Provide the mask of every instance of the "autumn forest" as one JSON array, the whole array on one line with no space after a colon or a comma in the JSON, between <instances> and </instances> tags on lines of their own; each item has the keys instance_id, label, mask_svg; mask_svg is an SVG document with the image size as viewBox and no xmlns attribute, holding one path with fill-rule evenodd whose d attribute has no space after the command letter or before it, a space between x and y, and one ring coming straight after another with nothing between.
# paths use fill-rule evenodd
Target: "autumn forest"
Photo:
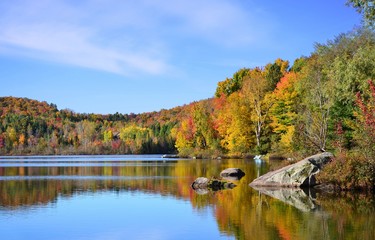
<instances>
[{"instance_id":1,"label":"autumn forest","mask_svg":"<svg viewBox=\"0 0 375 240\"><path fill-rule=\"evenodd\" d=\"M58 109L56 105L25 98L5 97L0 98L0 155L97 154L135 154L158 153L177 153L181 156L210 157L243 157L256 154L280 156L293 159L320 151L333 151L337 157L333 166L338 177L350 185L367 185L374 182L375 133L375 33L365 26L340 35L325 43L316 44L314 52L309 56L302 56L291 63L280 58L264 66L240 69L230 77L218 82L214 97L171 109L139 114L124 114L118 113L106 115L77 113L68 109ZM351 179L345 172L358 172L359 178Z\"/></svg>"}]
</instances>

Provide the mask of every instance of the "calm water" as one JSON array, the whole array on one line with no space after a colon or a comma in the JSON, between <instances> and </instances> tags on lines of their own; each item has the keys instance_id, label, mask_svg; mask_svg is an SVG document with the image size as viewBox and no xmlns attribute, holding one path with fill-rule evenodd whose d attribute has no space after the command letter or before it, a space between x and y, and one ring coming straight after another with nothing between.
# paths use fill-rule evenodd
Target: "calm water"
<instances>
[{"instance_id":1,"label":"calm water","mask_svg":"<svg viewBox=\"0 0 375 240\"><path fill-rule=\"evenodd\" d=\"M158 155L131 156L92 156L0 158L0 239L375 239L375 205L373 196L358 193L331 195L288 190L281 191L263 190L257 191L247 185L260 174L267 172L269 167L267 163L256 164L253 160L203 160L163 159ZM218 176L221 171L229 167L240 167L247 175L239 181L234 181L237 186L233 189L197 194L189 185L199 176L209 177Z\"/></svg>"}]
</instances>

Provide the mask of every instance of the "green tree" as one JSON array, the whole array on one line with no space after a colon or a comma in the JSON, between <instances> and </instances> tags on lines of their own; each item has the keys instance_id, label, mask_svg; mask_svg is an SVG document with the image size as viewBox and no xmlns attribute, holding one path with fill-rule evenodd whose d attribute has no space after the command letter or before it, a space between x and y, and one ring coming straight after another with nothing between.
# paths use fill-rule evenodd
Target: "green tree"
<instances>
[{"instance_id":1,"label":"green tree","mask_svg":"<svg viewBox=\"0 0 375 240\"><path fill-rule=\"evenodd\" d=\"M334 129L338 124L342 125L343 135L343 141L344 147L351 148L353 144L352 138L354 129L352 128L354 118L353 114L355 110L355 94L359 91L366 92L367 86L367 79L375 79L375 33L364 28L360 28L345 34L340 35L333 40L329 41L325 44L319 44L316 51L319 56L320 61L322 65L322 73L326 75L332 89L331 93L332 103L329 122L330 134L330 138L334 141L338 140Z\"/></svg>"},{"instance_id":2,"label":"green tree","mask_svg":"<svg viewBox=\"0 0 375 240\"><path fill-rule=\"evenodd\" d=\"M250 69L246 68L243 68L234 73L232 78L226 78L226 80L219 82L214 96L219 97L223 94L227 96L228 96L233 93L239 91L242 87L243 83L243 79L248 73Z\"/></svg>"},{"instance_id":3,"label":"green tree","mask_svg":"<svg viewBox=\"0 0 375 240\"><path fill-rule=\"evenodd\" d=\"M347 5L350 6L354 7L360 14L362 14L364 20L366 24L367 24L371 27L374 27L375 17L375 1L373 0L347 0Z\"/></svg>"},{"instance_id":4,"label":"green tree","mask_svg":"<svg viewBox=\"0 0 375 240\"><path fill-rule=\"evenodd\" d=\"M265 66L264 73L266 79L268 83L268 89L269 91L273 91L275 89L276 85L288 70L289 66L289 62L281 59L277 59L273 62L275 63L270 63Z\"/></svg>"},{"instance_id":5,"label":"green tree","mask_svg":"<svg viewBox=\"0 0 375 240\"><path fill-rule=\"evenodd\" d=\"M315 150L325 151L328 138L328 126L330 118L330 113L333 101L332 97L333 85L334 83L327 78L323 71L323 65L318 55L314 55L309 60L309 62L305 70L306 74L299 83L299 94L302 96L303 108L299 115L300 122L299 131L303 136L306 146L311 146L311 149L317 149Z\"/></svg>"},{"instance_id":6,"label":"green tree","mask_svg":"<svg viewBox=\"0 0 375 240\"><path fill-rule=\"evenodd\" d=\"M301 57L296 59L295 58L293 65L290 70L292 72L296 72L296 73L301 71L306 64L307 63L307 59L309 58L305 57Z\"/></svg>"},{"instance_id":7,"label":"green tree","mask_svg":"<svg viewBox=\"0 0 375 240\"><path fill-rule=\"evenodd\" d=\"M298 110L299 96L296 90L296 84L299 80L300 76L294 72L290 72L284 76L278 84L273 94L274 100L274 104L271 109L271 114L273 131L277 134L278 138L274 143L274 150L289 153L293 151L293 137L295 133L295 127L297 120L298 114Z\"/></svg>"}]
</instances>

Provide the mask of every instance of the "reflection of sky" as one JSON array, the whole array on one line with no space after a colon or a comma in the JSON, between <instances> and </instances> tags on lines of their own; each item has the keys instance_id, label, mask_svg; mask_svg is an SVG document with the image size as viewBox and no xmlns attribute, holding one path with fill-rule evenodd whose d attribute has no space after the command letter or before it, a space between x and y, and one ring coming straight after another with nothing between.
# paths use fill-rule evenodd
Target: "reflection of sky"
<instances>
[{"instance_id":1,"label":"reflection of sky","mask_svg":"<svg viewBox=\"0 0 375 240\"><path fill-rule=\"evenodd\" d=\"M137 180L154 179L152 180L163 179L173 179L177 177L163 176L93 176L71 175L57 175L55 176L0 176L0 181L7 181L18 180L22 181L39 180L78 180L82 181L87 180L98 180L102 181L109 180L127 180L132 181Z\"/></svg>"},{"instance_id":2,"label":"reflection of sky","mask_svg":"<svg viewBox=\"0 0 375 240\"><path fill-rule=\"evenodd\" d=\"M0 156L0 167L80 167L84 166L91 167L96 167L109 166L113 167L134 166L171 166L178 161L186 160L188 159L164 158L160 155L93 155L73 156L69 156L63 155L65 156Z\"/></svg>"},{"instance_id":3,"label":"reflection of sky","mask_svg":"<svg viewBox=\"0 0 375 240\"><path fill-rule=\"evenodd\" d=\"M26 160L29 162L36 161L40 162L45 161L61 161L65 160L75 162L88 161L92 162L99 161L152 161L159 160L164 162L167 161L175 161L175 158L162 158L162 154L146 154L144 155L72 155L40 156L0 156L0 162L8 160L15 161L21 161Z\"/></svg>"},{"instance_id":4,"label":"reflection of sky","mask_svg":"<svg viewBox=\"0 0 375 240\"><path fill-rule=\"evenodd\" d=\"M120 192L120 193L108 192L101 193L77 195L72 198L58 198L57 202L46 207L25 211L8 211L0 212L0 226L2 239L210 239L229 238L220 236L215 219L209 211L204 215L194 212L189 202L164 196L139 193Z\"/></svg>"}]
</instances>

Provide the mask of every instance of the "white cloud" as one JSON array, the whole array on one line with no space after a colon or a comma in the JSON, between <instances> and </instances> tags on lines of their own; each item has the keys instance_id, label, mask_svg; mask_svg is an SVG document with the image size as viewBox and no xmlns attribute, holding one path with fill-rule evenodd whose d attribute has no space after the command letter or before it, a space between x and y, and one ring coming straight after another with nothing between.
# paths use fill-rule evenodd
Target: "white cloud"
<instances>
[{"instance_id":1,"label":"white cloud","mask_svg":"<svg viewBox=\"0 0 375 240\"><path fill-rule=\"evenodd\" d=\"M172 2L159 0L127 1L116 0L108 1L99 0L93 1L71 1L55 0L29 1L5 0L0 5L0 52L22 56L101 70L125 75L141 73L154 74L164 74L176 68L169 62L178 55L178 49L173 49L175 35L182 41L189 41L193 39L199 41L213 42L223 47L244 46L255 43L260 40L263 24L254 22L260 15L255 11L244 10L237 1L216 1L212 0L204 1L182 0Z\"/></svg>"},{"instance_id":2,"label":"white cloud","mask_svg":"<svg viewBox=\"0 0 375 240\"><path fill-rule=\"evenodd\" d=\"M163 58L163 54L150 54L147 50L143 50L139 48L134 51L131 44L122 44L118 46L112 46L112 41L110 38L100 41L101 37L100 34L106 30L105 25L95 24L95 18L96 12L86 13L85 6L78 10L57 1L43 1L44 4L30 5L17 3L6 6L7 10L4 15L0 18L0 43L2 51L8 54L16 53L16 54L39 59L58 62L112 72L122 74L131 74L137 72L144 72L150 74L161 74L168 70L169 67ZM109 18L111 13L107 13ZM93 24L87 23L92 21Z\"/></svg>"},{"instance_id":3,"label":"white cloud","mask_svg":"<svg viewBox=\"0 0 375 240\"><path fill-rule=\"evenodd\" d=\"M266 12L260 10L255 8L250 8L250 1L247 6L241 4L241 1L209 0L202 1L196 0L177 0L170 4L170 2L159 0L146 0L146 2L162 12L167 19L179 22L177 26L180 30L180 32L208 40L222 45L231 47L240 45L240 47L260 44L267 34L267 29L271 28L269 17Z\"/></svg>"}]
</instances>

